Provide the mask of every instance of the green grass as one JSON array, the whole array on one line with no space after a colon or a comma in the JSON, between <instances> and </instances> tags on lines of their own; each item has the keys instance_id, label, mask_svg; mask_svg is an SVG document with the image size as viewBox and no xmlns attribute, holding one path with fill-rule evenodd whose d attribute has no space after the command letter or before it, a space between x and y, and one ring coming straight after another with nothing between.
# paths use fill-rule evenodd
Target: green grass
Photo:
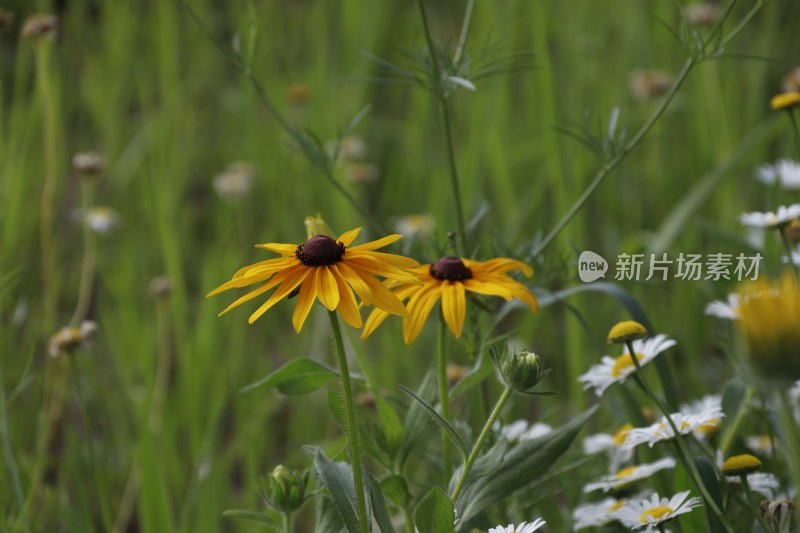
<instances>
[{"instance_id":1,"label":"green grass","mask_svg":"<svg viewBox=\"0 0 800 533\"><path fill-rule=\"evenodd\" d=\"M43 483L28 517L30 530L105 531L117 517L127 484L134 484L130 521L142 531L247 531L247 523L221 517L225 508L259 509L258 480L280 462L303 468L310 462L299 446L316 442L335 450L343 441L321 393L295 400L261 389L242 395L238 390L295 356L307 356L333 363L326 316L316 309L300 336L291 331L291 303L281 304L251 327L242 308L217 319L229 297L203 298L241 266L268 257L251 246L258 242L301 242L305 237L303 217L319 212L338 233L367 223L302 156L262 105L255 91L219 52L178 1L74 0L62 1L61 28L44 66L52 83L54 115L48 117L35 70L34 43L19 36L22 21L33 12L54 12L50 2L6 1L17 14L15 25L0 32L0 242L2 375L9 441L24 498L36 466L37 436L55 381L65 380L65 401L45 456ZM490 209L476 232L479 258L505 252L548 232L589 183L603 161L558 130L584 124L600 135L614 107L620 109L620 126L632 136L658 104L632 100L627 88L627 74L638 67L678 71L686 53L661 22L677 25L675 3L620 0L612 3L509 0L477 3L467 53L474 54L490 43L501 52L532 51L532 68L478 82L476 92L459 91L452 102L456 155L468 220L485 203ZM665 251L747 251L737 214L798 200L786 196L771 199L752 177L755 165L792 155L791 129L766 105L800 50L800 36L791 23L800 17L800 4L770 1L725 50L731 57L699 65L644 143L608 177L579 214L537 260L532 286L555 290L578 285L575 263L578 251L590 248L610 259L620 252L646 251L664 221L709 174L721 173L712 189L681 215ZM258 40L249 65L278 108L294 123L330 140L368 103L373 106L355 132L370 146L366 159L381 169L376 183L341 183L387 229L397 216L431 212L438 224L432 241L414 243L408 254L433 261L456 223L439 114L430 93L399 86L367 84L349 78L380 75L362 51L403 65L405 52L426 45L417 10L410 2L256 1L229 3L195 0L190 3L223 45L255 28ZM618 301L602 293L584 293L569 299L588 328L561 304L543 308L537 315L513 314L500 329L542 356L553 369L548 385L562 395L515 406L515 414L543 415L559 424L595 400L573 380L604 353L606 328L629 315ZM672 365L684 400L716 390L735 373L721 356L717 322L702 315L703 305L732 288L724 283L621 283L643 307L656 328L680 340ZM100 326L92 345L63 361L46 356L48 336L68 321L77 302L83 234L71 215L80 205L80 182L69 167L72 154L89 148L106 154L108 176L96 185L95 202L118 210L124 223L111 235L98 237L98 264L89 316ZM405 403L395 384L415 386L434 363L436 327L430 323L412 347L402 344L399 321L390 321L363 346L382 390ZM56 321L48 326L43 305L40 202L48 158L43 143L46 121L51 120L57 183L52 251L55 262ZM215 196L211 180L233 160L251 160L258 172L252 195L232 205ZM429 2L433 35L448 43L457 38L465 2ZM0 484L1 530L11 529L20 511L10 476ZM150 279L167 275L173 290L163 301L148 293ZM292 84L306 85L311 96L305 105L291 105L285 95ZM163 405L152 397L159 365L166 357ZM470 365L469 349L456 346L452 359ZM475 411L463 398L454 406L461 415ZM750 7L741 3L731 17L738 21ZM152 425L152 411L164 412L161 424ZM24 306L24 319L11 319Z\"/></svg>"}]
</instances>

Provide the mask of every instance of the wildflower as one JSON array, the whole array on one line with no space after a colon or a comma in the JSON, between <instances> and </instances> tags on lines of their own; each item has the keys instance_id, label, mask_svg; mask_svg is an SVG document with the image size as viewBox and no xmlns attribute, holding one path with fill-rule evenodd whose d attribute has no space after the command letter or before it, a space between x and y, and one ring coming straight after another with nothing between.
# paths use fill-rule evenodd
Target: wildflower
<instances>
[{"instance_id":1,"label":"wildflower","mask_svg":"<svg viewBox=\"0 0 800 533\"><path fill-rule=\"evenodd\" d=\"M42 14L35 14L28 17L25 22L22 29L22 36L33 39L40 38L53 38L57 32L58 24L58 17L54 15Z\"/></svg>"},{"instance_id":2,"label":"wildflower","mask_svg":"<svg viewBox=\"0 0 800 533\"><path fill-rule=\"evenodd\" d=\"M584 384L584 391L594 387L596 395L601 396L608 387L615 383L622 383L628 377L636 371L636 367L626 345L622 355L616 358L606 355L601 359L601 363L593 366L584 374L579 377L578 381ZM644 366L654 359L660 353L676 344L677 342L660 333L655 337L644 340L637 340L633 342L633 348L640 366Z\"/></svg>"},{"instance_id":3,"label":"wildflower","mask_svg":"<svg viewBox=\"0 0 800 533\"><path fill-rule=\"evenodd\" d=\"M617 520L612 513L618 510L625 502L614 498L607 498L599 502L588 504L579 505L573 512L574 529L578 530L590 527L603 527Z\"/></svg>"},{"instance_id":4,"label":"wildflower","mask_svg":"<svg viewBox=\"0 0 800 533\"><path fill-rule=\"evenodd\" d=\"M771 457L773 454L773 449L777 444L774 440L769 438L771 436L764 434L747 436L744 441L745 446L751 450L767 457Z\"/></svg>"},{"instance_id":5,"label":"wildflower","mask_svg":"<svg viewBox=\"0 0 800 533\"><path fill-rule=\"evenodd\" d=\"M525 392L534 388L550 371L542 368L541 358L536 354L532 352L523 351L521 352L515 352L508 356L502 370L503 377L507 385L514 390L520 392Z\"/></svg>"},{"instance_id":6,"label":"wildflower","mask_svg":"<svg viewBox=\"0 0 800 533\"><path fill-rule=\"evenodd\" d=\"M610 455L610 470L614 471L618 470L621 464L630 460L633 454L632 450L625 449L622 446L628 433L633 429L633 425L628 423L621 426L612 434L599 433L586 437L583 441L582 445L584 453L591 454L606 452Z\"/></svg>"},{"instance_id":7,"label":"wildflower","mask_svg":"<svg viewBox=\"0 0 800 533\"><path fill-rule=\"evenodd\" d=\"M435 220L430 214L413 214L399 218L395 224L395 231L407 237L430 234L433 230L435 226Z\"/></svg>"},{"instance_id":8,"label":"wildflower","mask_svg":"<svg viewBox=\"0 0 800 533\"><path fill-rule=\"evenodd\" d=\"M644 338L648 336L648 333L645 327L636 321L629 320L618 323L610 329L607 339L609 343L624 343Z\"/></svg>"},{"instance_id":9,"label":"wildflower","mask_svg":"<svg viewBox=\"0 0 800 533\"><path fill-rule=\"evenodd\" d=\"M682 8L683 15L688 25L693 26L710 26L718 21L722 13L719 5L711 2L701 2L692 4Z\"/></svg>"},{"instance_id":10,"label":"wildflower","mask_svg":"<svg viewBox=\"0 0 800 533\"><path fill-rule=\"evenodd\" d=\"M446 378L449 385L452 386L458 382L463 379L468 375L470 371L470 367L454 364L448 364L446 368Z\"/></svg>"},{"instance_id":11,"label":"wildflower","mask_svg":"<svg viewBox=\"0 0 800 533\"><path fill-rule=\"evenodd\" d=\"M499 526L489 529L487 533L532 533L536 531L547 523L541 518L538 518L533 522L523 522L516 526L510 524L504 528L503 526Z\"/></svg>"},{"instance_id":12,"label":"wildflower","mask_svg":"<svg viewBox=\"0 0 800 533\"><path fill-rule=\"evenodd\" d=\"M630 485L641 480L648 478L657 472L666 469L674 468L676 464L675 459L668 457L651 463L636 465L624 468L609 476L606 476L595 482L589 483L582 489L585 494L597 490L602 490L607 493L610 490L617 490Z\"/></svg>"},{"instance_id":13,"label":"wildflower","mask_svg":"<svg viewBox=\"0 0 800 533\"><path fill-rule=\"evenodd\" d=\"M548 424L539 422L530 425L525 419L519 419L507 425L501 426L497 421L492 428L499 432L501 437L510 442L520 442L537 438L545 435L551 432L553 427Z\"/></svg>"},{"instance_id":14,"label":"wildflower","mask_svg":"<svg viewBox=\"0 0 800 533\"><path fill-rule=\"evenodd\" d=\"M787 159L783 159L772 165L763 165L758 167L756 176L758 180L767 185L779 184L784 189L791 190L800 188L800 163Z\"/></svg>"},{"instance_id":15,"label":"wildflower","mask_svg":"<svg viewBox=\"0 0 800 533\"><path fill-rule=\"evenodd\" d=\"M731 320L738 320L738 312L740 296L736 293L728 294L727 301L719 300L715 300L707 305L704 311L705 315Z\"/></svg>"},{"instance_id":16,"label":"wildflower","mask_svg":"<svg viewBox=\"0 0 800 533\"><path fill-rule=\"evenodd\" d=\"M748 226L762 228L777 228L785 225L795 219L800 218L800 204L793 204L789 206L780 206L776 212L765 212L767 213L757 212L745 213L739 216L741 223Z\"/></svg>"},{"instance_id":17,"label":"wildflower","mask_svg":"<svg viewBox=\"0 0 800 533\"><path fill-rule=\"evenodd\" d=\"M105 168L105 158L98 152L89 151L89 152L76 153L73 157L72 162L73 170L80 176L84 178L97 178L101 176Z\"/></svg>"},{"instance_id":18,"label":"wildflower","mask_svg":"<svg viewBox=\"0 0 800 533\"><path fill-rule=\"evenodd\" d=\"M640 101L644 101L660 97L666 94L674 82L672 75L666 72L657 70L646 70L638 69L631 72L628 78L628 86L634 98Z\"/></svg>"},{"instance_id":19,"label":"wildflower","mask_svg":"<svg viewBox=\"0 0 800 533\"><path fill-rule=\"evenodd\" d=\"M107 234L120 224L120 216L115 210L109 207L101 206L84 209L82 216L83 223L87 225L94 232L100 234Z\"/></svg>"},{"instance_id":20,"label":"wildflower","mask_svg":"<svg viewBox=\"0 0 800 533\"><path fill-rule=\"evenodd\" d=\"M795 379L800 376L800 359L793 357L800 353L800 329L797 324L797 318L800 314L800 290L790 272L784 272L782 278L774 283L764 279L745 283L738 292L743 295L739 310L739 325L747 342L754 364L767 374L783 378L789 377Z\"/></svg>"},{"instance_id":21,"label":"wildflower","mask_svg":"<svg viewBox=\"0 0 800 533\"><path fill-rule=\"evenodd\" d=\"M761 461L755 456L748 454L743 454L741 455L733 456L724 461L722 465L722 472L727 476L735 476L752 473L758 471L762 465Z\"/></svg>"},{"instance_id":22,"label":"wildflower","mask_svg":"<svg viewBox=\"0 0 800 533\"><path fill-rule=\"evenodd\" d=\"M64 327L58 330L49 340L48 349L49 354L53 357L57 357L62 354L67 353L75 349L84 343L93 335L97 328L96 322L85 320L78 327L70 326Z\"/></svg>"},{"instance_id":23,"label":"wildflower","mask_svg":"<svg viewBox=\"0 0 800 533\"><path fill-rule=\"evenodd\" d=\"M655 443L672 440L675 436L672 426L668 423L666 417L662 417L661 420L647 427L632 429L627 436L623 447L630 449L646 442L651 448ZM699 428L718 421L725 416L720 407L714 407L699 414L689 415L679 412L670 415L671 420L679 432L684 435L694 432Z\"/></svg>"},{"instance_id":24,"label":"wildflower","mask_svg":"<svg viewBox=\"0 0 800 533\"><path fill-rule=\"evenodd\" d=\"M275 509L280 512L286 513L290 513L296 510L304 503L307 498L306 494L308 483L309 475L308 471L300 472L292 471L280 464L274 469L266 481L266 489L262 493L266 501Z\"/></svg>"},{"instance_id":25,"label":"wildflower","mask_svg":"<svg viewBox=\"0 0 800 533\"><path fill-rule=\"evenodd\" d=\"M758 493L766 498L772 498L780 488L780 483L777 477L769 473L752 473L747 475L747 483L751 491ZM741 485L741 476L726 476L725 481L731 486L737 486Z\"/></svg>"},{"instance_id":26,"label":"wildflower","mask_svg":"<svg viewBox=\"0 0 800 533\"><path fill-rule=\"evenodd\" d=\"M789 93L796 92L800 92L800 67L797 67L792 70L783 78L782 83L782 88L785 92Z\"/></svg>"},{"instance_id":27,"label":"wildflower","mask_svg":"<svg viewBox=\"0 0 800 533\"><path fill-rule=\"evenodd\" d=\"M466 312L466 302L465 291L488 295L500 296L507 300L517 298L525 302L534 313L538 307L537 300L527 287L509 277L506 273L513 270L520 270L529 278L534 271L527 265L519 261L505 258L497 258L482 262L447 256L432 264L426 264L410 270L424 285L420 286L407 283L392 283L395 295L402 300L408 299L408 317L403 320L403 332L405 343L410 344L418 336L435 303L441 299L441 311L445 321L454 335L460 337ZM362 338L368 337L388 316L382 309L375 309L368 318L364 327Z\"/></svg>"},{"instance_id":28,"label":"wildflower","mask_svg":"<svg viewBox=\"0 0 800 533\"><path fill-rule=\"evenodd\" d=\"M252 163L241 161L237 161L229 164L225 170L214 178L213 183L215 191L220 198L227 201L232 201L247 196L252 188L255 176L255 168Z\"/></svg>"},{"instance_id":29,"label":"wildflower","mask_svg":"<svg viewBox=\"0 0 800 533\"><path fill-rule=\"evenodd\" d=\"M212 296L229 289L239 288L258 283L264 284L240 298L224 310L221 314L276 287L269 299L248 318L251 324L278 302L299 288L298 300L292 320L295 330L299 333L316 297L330 311L338 310L344 320L353 327L361 327L362 321L353 290L364 305L374 305L386 312L406 316L407 312L401 301L373 276L380 276L410 285L418 283L416 278L404 270L418 265L417 261L401 256L374 251L403 237L395 234L365 244L350 246L362 229L357 228L341 235L335 240L325 235L314 235L300 245L275 243L260 244L255 246L279 253L284 257L264 261L244 267L234 274L233 278L207 295Z\"/></svg>"},{"instance_id":30,"label":"wildflower","mask_svg":"<svg viewBox=\"0 0 800 533\"><path fill-rule=\"evenodd\" d=\"M661 524L678 516L689 512L693 509L702 505L700 497L687 498L691 491L687 491L676 494L671 498L660 498L656 492L649 498L637 501L633 500L627 502L619 509L613 513L614 517L627 527L634 529L646 527L645 531L653 531Z\"/></svg>"},{"instance_id":31,"label":"wildflower","mask_svg":"<svg viewBox=\"0 0 800 533\"><path fill-rule=\"evenodd\" d=\"M782 93L775 96L771 99L770 104L771 108L774 110L790 109L800 104L800 92L796 91L792 91L790 92Z\"/></svg>"},{"instance_id":32,"label":"wildflower","mask_svg":"<svg viewBox=\"0 0 800 533\"><path fill-rule=\"evenodd\" d=\"M680 406L681 412L688 416L699 415L703 413L718 409L721 409L721 395L706 395L701 399ZM711 436L719 430L721 426L721 420L717 419L712 419L706 424L697 427L694 431L694 435L699 439L703 439Z\"/></svg>"}]
</instances>

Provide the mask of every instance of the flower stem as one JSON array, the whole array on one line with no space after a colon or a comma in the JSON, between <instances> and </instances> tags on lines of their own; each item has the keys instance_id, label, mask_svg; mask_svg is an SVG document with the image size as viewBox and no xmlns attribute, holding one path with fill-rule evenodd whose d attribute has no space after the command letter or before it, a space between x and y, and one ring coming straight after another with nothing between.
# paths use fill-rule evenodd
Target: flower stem
<instances>
[{"instance_id":1,"label":"flower stem","mask_svg":"<svg viewBox=\"0 0 800 533\"><path fill-rule=\"evenodd\" d=\"M456 502L460 494L469 473L482 447L502 409L511 394L511 388L506 387L494 407L470 453L464 465L461 473L451 497L452 502Z\"/></svg>"},{"instance_id":2,"label":"flower stem","mask_svg":"<svg viewBox=\"0 0 800 533\"><path fill-rule=\"evenodd\" d=\"M761 528L766 533L772 530L767 524L760 512L759 508L755 502L749 484L747 477L747 474L740 474L740 478L747 502L750 507L751 512L753 513Z\"/></svg>"},{"instance_id":3,"label":"flower stem","mask_svg":"<svg viewBox=\"0 0 800 533\"><path fill-rule=\"evenodd\" d=\"M83 238L84 246L80 280L78 301L70 322L70 326L77 327L87 316L91 299L96 260L96 237L86 218L88 209L92 206L94 192L93 183L88 179L82 179L81 188L82 205L81 212L81 221L83 229Z\"/></svg>"},{"instance_id":4,"label":"flower stem","mask_svg":"<svg viewBox=\"0 0 800 533\"><path fill-rule=\"evenodd\" d=\"M439 396L441 415L446 421L449 421L449 389L447 375L446 333L447 329L446 324L440 312L437 358L437 374L439 389ZM448 482L452 474L452 451L446 431L442 428L441 433L444 479Z\"/></svg>"},{"instance_id":5,"label":"flower stem","mask_svg":"<svg viewBox=\"0 0 800 533\"><path fill-rule=\"evenodd\" d=\"M335 311L329 311L329 315L331 326L334 336L341 378L346 415L346 430L353 474L360 533L368 533L369 529L364 489L363 475L360 454L354 408L349 371L346 354L344 348L340 326Z\"/></svg>"},{"instance_id":6,"label":"flower stem","mask_svg":"<svg viewBox=\"0 0 800 533\"><path fill-rule=\"evenodd\" d=\"M786 227L779 227L777 229L780 235L783 244L785 248L787 253L787 257L793 277L795 282L795 286L800 285L800 283L798 280L797 267L794 263L794 252L788 237L786 234Z\"/></svg>"},{"instance_id":7,"label":"flower stem","mask_svg":"<svg viewBox=\"0 0 800 533\"><path fill-rule=\"evenodd\" d=\"M24 506L24 498L16 461L14 456L13 449L10 439L6 406L6 402L5 391L3 386L2 365L0 365L0 436L2 436L2 442L4 455L11 479L11 483L17 503L21 510ZM23 516L22 529L26 532L30 531L29 525L26 517Z\"/></svg>"},{"instance_id":8,"label":"flower stem","mask_svg":"<svg viewBox=\"0 0 800 533\"><path fill-rule=\"evenodd\" d=\"M283 515L283 525L284 533L291 533L292 531L291 517L291 513L286 511Z\"/></svg>"},{"instance_id":9,"label":"flower stem","mask_svg":"<svg viewBox=\"0 0 800 533\"><path fill-rule=\"evenodd\" d=\"M798 122L793 109L789 107L788 111L788 115L792 125L793 129L793 136L794 140L795 148L797 152L798 158L800 158L800 127L798 126Z\"/></svg>"},{"instance_id":10,"label":"flower stem","mask_svg":"<svg viewBox=\"0 0 800 533\"><path fill-rule=\"evenodd\" d=\"M675 442L680 458L691 477L692 481L701 493L707 505L712 511L728 532L732 533L733 530L727 521L722 511L717 504L706 487L683 439L683 435L678 429L673 421L669 410L664 403L654 392L645 376L631 341L627 341L626 345L636 368L636 374L639 378L640 382L646 393L655 403L664 416L672 431L675 437Z\"/></svg>"}]
</instances>

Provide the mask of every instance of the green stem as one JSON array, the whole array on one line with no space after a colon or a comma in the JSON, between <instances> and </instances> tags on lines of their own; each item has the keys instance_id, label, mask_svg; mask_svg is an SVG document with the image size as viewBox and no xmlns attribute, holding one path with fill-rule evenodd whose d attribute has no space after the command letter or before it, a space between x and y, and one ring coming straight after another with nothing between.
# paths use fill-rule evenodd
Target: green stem
<instances>
[{"instance_id":1,"label":"green stem","mask_svg":"<svg viewBox=\"0 0 800 533\"><path fill-rule=\"evenodd\" d=\"M449 388L447 376L447 361L446 344L447 326L440 312L437 358L437 374L439 389L439 395L441 415L446 421L449 421ZM442 428L441 433L444 479L448 481L452 475L452 450L449 442L449 438L446 431Z\"/></svg>"},{"instance_id":2,"label":"green stem","mask_svg":"<svg viewBox=\"0 0 800 533\"><path fill-rule=\"evenodd\" d=\"M462 26L456 50L453 57L453 63L456 65L460 65L469 32L472 15L474 8L475 0L468 0L464 15L462 22Z\"/></svg>"},{"instance_id":3,"label":"green stem","mask_svg":"<svg viewBox=\"0 0 800 533\"><path fill-rule=\"evenodd\" d=\"M707 505L721 522L728 532L733 532L723 513L703 482L697 467L692 459L681 432L678 429L672 419L670 411L663 402L654 392L644 374L641 365L631 342L627 340L626 344L632 360L636 368L636 374L647 395L652 399L664 416L674 434L676 446L679 453L680 458L691 477L693 482L701 493Z\"/></svg>"},{"instance_id":4,"label":"green stem","mask_svg":"<svg viewBox=\"0 0 800 533\"><path fill-rule=\"evenodd\" d=\"M7 415L5 391L3 386L2 365L0 365L0 431L5 459L11 480L11 484L19 507L21 512L24 506L24 499L19 474L10 439ZM28 522L26 517L22 516L22 526L25 532L30 531Z\"/></svg>"},{"instance_id":5,"label":"green stem","mask_svg":"<svg viewBox=\"0 0 800 533\"><path fill-rule=\"evenodd\" d=\"M423 0L418 0L426 40L434 76L432 83L434 92L440 103L447 150L451 187L457 215L458 236L456 240L458 255L463 257L466 250L466 225L460 191L459 179L454 150L448 105L441 86L442 74L429 26Z\"/></svg>"},{"instance_id":6,"label":"green stem","mask_svg":"<svg viewBox=\"0 0 800 533\"><path fill-rule=\"evenodd\" d=\"M81 321L85 319L87 315L91 299L96 260L96 237L87 220L87 213L93 203L94 187L90 179L82 179L81 186L82 199L81 218L84 246L80 280L78 301L69 325L77 328Z\"/></svg>"},{"instance_id":7,"label":"green stem","mask_svg":"<svg viewBox=\"0 0 800 533\"><path fill-rule=\"evenodd\" d=\"M346 430L353 474L360 533L368 533L369 525L365 498L363 476L358 439L353 398L352 394L348 364L338 320L335 311L329 311L330 323L334 336L341 378L346 415Z\"/></svg>"},{"instance_id":8,"label":"green stem","mask_svg":"<svg viewBox=\"0 0 800 533\"><path fill-rule=\"evenodd\" d=\"M771 531L771 528L769 527L761 514L760 510L753 497L746 474L740 474L740 478L747 502L751 511L754 515L763 531L767 533Z\"/></svg>"},{"instance_id":9,"label":"green stem","mask_svg":"<svg viewBox=\"0 0 800 533\"><path fill-rule=\"evenodd\" d=\"M286 511L283 515L283 523L284 533L290 533L292 532L292 528L291 513Z\"/></svg>"},{"instance_id":10,"label":"green stem","mask_svg":"<svg viewBox=\"0 0 800 533\"><path fill-rule=\"evenodd\" d=\"M512 388L506 387L495 405L467 459L464 466L451 497L452 502L456 502L460 494L469 473L486 439L492 430L492 426L498 417L503 407L510 396Z\"/></svg>"},{"instance_id":11,"label":"green stem","mask_svg":"<svg viewBox=\"0 0 800 533\"><path fill-rule=\"evenodd\" d=\"M788 257L787 257L793 277L795 282L795 286L799 286L800 284L798 280L797 266L795 266L793 258L793 249L788 237L786 234L786 227L780 227L776 229L779 233L783 244L786 250Z\"/></svg>"},{"instance_id":12,"label":"green stem","mask_svg":"<svg viewBox=\"0 0 800 533\"><path fill-rule=\"evenodd\" d=\"M794 113L794 109L788 108L788 113L793 129L793 135L795 146L797 153L799 159L800 157L800 127L798 127L798 122Z\"/></svg>"},{"instance_id":13,"label":"green stem","mask_svg":"<svg viewBox=\"0 0 800 533\"><path fill-rule=\"evenodd\" d=\"M412 514L410 510L407 505L403 505L403 510L406 528L406 533L415 533L414 523L413 521Z\"/></svg>"}]
</instances>

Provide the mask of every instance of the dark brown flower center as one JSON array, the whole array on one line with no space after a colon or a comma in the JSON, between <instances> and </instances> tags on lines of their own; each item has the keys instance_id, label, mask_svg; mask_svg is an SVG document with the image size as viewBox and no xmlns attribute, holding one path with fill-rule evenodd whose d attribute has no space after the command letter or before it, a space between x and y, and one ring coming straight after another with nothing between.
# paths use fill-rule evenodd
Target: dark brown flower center
<instances>
[{"instance_id":1,"label":"dark brown flower center","mask_svg":"<svg viewBox=\"0 0 800 533\"><path fill-rule=\"evenodd\" d=\"M331 265L341 260L345 251L345 245L325 235L315 235L302 244L297 246L296 251L296 256L304 265L314 267Z\"/></svg>"},{"instance_id":2,"label":"dark brown flower center","mask_svg":"<svg viewBox=\"0 0 800 533\"><path fill-rule=\"evenodd\" d=\"M436 279L440 280L459 281L472 278L472 272L459 258L450 256L445 256L435 263L430 268L430 275Z\"/></svg>"}]
</instances>

